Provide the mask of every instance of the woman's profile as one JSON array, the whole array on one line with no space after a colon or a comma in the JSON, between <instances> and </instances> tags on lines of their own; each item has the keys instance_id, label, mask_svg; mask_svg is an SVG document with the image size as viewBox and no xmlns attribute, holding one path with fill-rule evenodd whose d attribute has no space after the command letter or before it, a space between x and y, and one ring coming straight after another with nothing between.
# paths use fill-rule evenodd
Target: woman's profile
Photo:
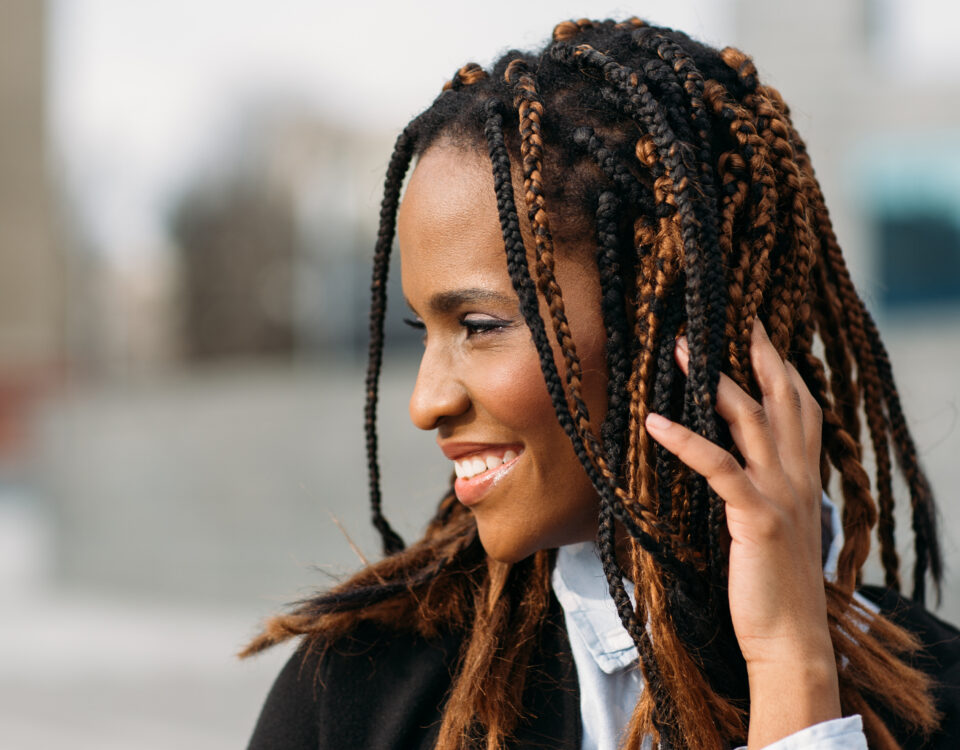
<instances>
[{"instance_id":1,"label":"woman's profile","mask_svg":"<svg viewBox=\"0 0 960 750\"><path fill-rule=\"evenodd\" d=\"M960 736L960 632L924 611L927 589L939 590L942 573L934 501L917 457L877 326L853 287L806 149L778 92L762 83L750 58L736 49L715 50L678 32L631 20L561 22L537 53L508 52L487 71L472 62L459 69L434 102L402 131L388 167L373 272L366 420L372 512L386 555L336 587L269 621L246 655L298 636L301 642L266 700L250 748L732 748L953 748ZM456 476L421 538L406 547L385 518L379 484L376 415L388 268L396 236L404 297L425 346L409 409L415 427L433 431ZM894 470L907 486L915 561L906 581L894 543ZM862 585L861 572L875 533L884 575L883 587ZM866 447L876 458L870 477L862 457Z\"/></svg>"}]
</instances>

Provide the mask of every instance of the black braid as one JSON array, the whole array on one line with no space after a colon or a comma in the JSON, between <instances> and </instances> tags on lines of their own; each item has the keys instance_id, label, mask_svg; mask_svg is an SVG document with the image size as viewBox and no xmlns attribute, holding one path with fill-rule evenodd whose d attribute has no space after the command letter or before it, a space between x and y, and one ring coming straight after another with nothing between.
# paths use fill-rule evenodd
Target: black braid
<instances>
[{"instance_id":1,"label":"black braid","mask_svg":"<svg viewBox=\"0 0 960 750\"><path fill-rule=\"evenodd\" d=\"M668 295L664 305L657 310L661 320L660 334L661 338L657 350L657 359L652 401L650 407L651 411L665 415L672 419L678 419L679 415L672 413L672 406L676 401L673 392L679 370L674 358L675 340L683 320L683 310L682 301L677 294ZM672 492L677 460L657 442L654 446L658 479L658 491L660 512L668 517L672 510ZM676 288L683 289L683 279L681 274L676 283Z\"/></svg>"},{"instance_id":2,"label":"black braid","mask_svg":"<svg viewBox=\"0 0 960 750\"><path fill-rule=\"evenodd\" d=\"M574 130L573 135L574 143L588 152L610 181L614 184L629 203L632 209L645 216L655 217L664 214L669 210L669 206L660 207L655 204L651 191L643 185L639 179L628 170L616 152L606 146L602 139L589 127L581 127Z\"/></svg>"},{"instance_id":3,"label":"black braid","mask_svg":"<svg viewBox=\"0 0 960 750\"><path fill-rule=\"evenodd\" d=\"M621 203L614 193L607 191L600 195L596 215L598 244L596 254L601 290L601 307L606 333L606 352L608 364L607 399L607 413L601 428L601 434L609 466L615 476L619 475L623 450L623 440L628 422L629 402L627 395L627 385L630 374L630 362L628 354L628 333L623 284L619 258L618 211Z\"/></svg>"},{"instance_id":4,"label":"black braid","mask_svg":"<svg viewBox=\"0 0 960 750\"><path fill-rule=\"evenodd\" d=\"M653 721L661 738L660 750L665 750L673 745L670 738L670 728L676 724L672 719L673 705L664 688L659 668L654 657L650 636L646 628L640 625L624 584L624 573L616 558L615 529L613 522L613 512L608 501L602 500L599 517L598 544L601 562L608 585L608 590L615 604L619 616L637 648L645 681L652 694L654 704Z\"/></svg>"},{"instance_id":5,"label":"black braid","mask_svg":"<svg viewBox=\"0 0 960 750\"><path fill-rule=\"evenodd\" d=\"M382 365L387 281L401 187L413 155L413 140L409 131L405 130L398 138L388 167L380 213L380 222L373 264L369 331L370 337L366 379L365 430L372 521L381 536L384 554L389 555L403 550L405 545L402 539L392 528L382 513L376 422L379 376Z\"/></svg>"},{"instance_id":6,"label":"black braid","mask_svg":"<svg viewBox=\"0 0 960 750\"><path fill-rule=\"evenodd\" d=\"M540 175L538 171L542 165L541 123L537 111L543 107L536 84L536 79L523 59L518 57L507 66L504 79L512 85L515 106L522 116L525 110L528 115L520 117L521 156L528 207L528 218L535 236L537 285L550 310L553 330L564 358L567 395L573 407L574 424L584 442L589 454L597 455L602 451L589 428L589 410L575 384L582 372L580 360L573 341L563 334L570 329L562 299L562 292L545 257L547 248L553 250L553 239L546 220L537 221L541 211L536 199L543 199L539 186Z\"/></svg>"},{"instance_id":7,"label":"black braid","mask_svg":"<svg viewBox=\"0 0 960 750\"><path fill-rule=\"evenodd\" d=\"M932 577L938 602L941 596L941 582L943 567L937 529L938 525L937 512L930 486L924 472L919 469L915 445L907 426L893 376L889 356L880 338L876 324L866 307L861 301L865 332L874 354L890 421L897 439L892 441L897 450L898 461L904 469L911 495L915 554L912 598L921 603L925 603L926 591L926 573L929 568Z\"/></svg>"},{"instance_id":8,"label":"black braid","mask_svg":"<svg viewBox=\"0 0 960 750\"><path fill-rule=\"evenodd\" d=\"M629 358L627 354L627 326L624 307L623 283L619 266L617 214L620 202L614 193L607 191L600 195L596 214L598 245L596 256L601 286L602 311L606 332L606 348L608 364L608 409L601 432L610 467L615 474L619 473L623 450L622 437L626 431L629 401L625 396L629 372ZM623 583L624 573L616 558L615 530L610 502L603 499L599 516L598 547L609 591L621 619L638 648L644 677L654 699L654 724L661 738L660 746L663 750L676 744L670 730L675 724L671 717L673 708L665 689L653 653L649 632L639 624L632 604Z\"/></svg>"}]
</instances>

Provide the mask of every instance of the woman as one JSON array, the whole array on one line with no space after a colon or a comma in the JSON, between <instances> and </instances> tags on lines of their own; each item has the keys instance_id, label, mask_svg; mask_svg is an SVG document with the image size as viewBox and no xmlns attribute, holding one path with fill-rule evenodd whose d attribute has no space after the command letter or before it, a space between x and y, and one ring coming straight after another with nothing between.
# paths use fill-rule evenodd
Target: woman
<instances>
[{"instance_id":1,"label":"woman","mask_svg":"<svg viewBox=\"0 0 960 750\"><path fill-rule=\"evenodd\" d=\"M373 517L387 555L343 584L270 621L246 654L298 635L304 638L269 696L250 745L254 748L679 747L882 748L955 746L958 711L959 633L922 610L928 572L938 587L941 573L933 500L918 463L878 331L852 286L804 146L777 91L762 85L749 58L733 48L716 51L673 31L634 20L560 23L547 47L535 55L509 51L489 72L468 63L401 135L388 170L374 268L366 419ZM409 408L415 426L434 431L457 476L422 538L407 549L382 515L375 424L388 261L396 228L404 294L424 337L424 352ZM915 554L912 601L899 596L899 564L894 544L892 454L909 485ZM876 525L887 587L855 592ZM877 459L873 488L860 460L863 419ZM843 522L822 490L834 486ZM413 159L415 167L400 203L402 181Z\"/></svg>"}]
</instances>

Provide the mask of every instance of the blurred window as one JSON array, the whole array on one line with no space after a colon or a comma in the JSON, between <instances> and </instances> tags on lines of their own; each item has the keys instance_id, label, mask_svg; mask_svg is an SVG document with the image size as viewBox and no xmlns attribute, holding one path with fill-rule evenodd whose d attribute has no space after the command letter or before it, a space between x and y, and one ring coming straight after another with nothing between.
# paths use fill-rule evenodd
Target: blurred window
<instances>
[{"instance_id":1,"label":"blurred window","mask_svg":"<svg viewBox=\"0 0 960 750\"><path fill-rule=\"evenodd\" d=\"M895 132L863 139L851 159L854 180L851 186L860 202L873 240L871 250L879 301L889 312L898 313L937 307L960 307L960 138L960 131L950 128L924 132L911 148L903 149L904 134Z\"/></svg>"},{"instance_id":2,"label":"blurred window","mask_svg":"<svg viewBox=\"0 0 960 750\"><path fill-rule=\"evenodd\" d=\"M884 305L892 310L950 303L960 305L960 220L946 211L917 211L911 212L879 215L875 221L881 288L881 298Z\"/></svg>"}]
</instances>

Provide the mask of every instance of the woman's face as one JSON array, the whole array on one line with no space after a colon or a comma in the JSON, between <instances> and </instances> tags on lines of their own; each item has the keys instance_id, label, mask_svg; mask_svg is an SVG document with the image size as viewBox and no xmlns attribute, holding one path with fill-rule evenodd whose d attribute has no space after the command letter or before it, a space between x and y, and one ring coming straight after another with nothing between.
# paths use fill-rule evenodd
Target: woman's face
<instances>
[{"instance_id":1,"label":"woman's face","mask_svg":"<svg viewBox=\"0 0 960 750\"><path fill-rule=\"evenodd\" d=\"M439 447L456 468L456 495L475 515L481 541L490 557L507 562L519 561L537 550L595 538L599 500L558 421L541 373L538 356L509 279L489 160L483 153L440 142L426 151L414 170L400 208L398 222L402 283L406 300L424 329L424 351L409 407L412 423L424 430L436 430ZM570 325L584 371L584 396L595 426L605 413L606 377L599 283L588 252L576 253L558 245L556 267ZM550 327L542 301L541 312ZM564 365L555 346L558 365Z\"/></svg>"}]
</instances>

